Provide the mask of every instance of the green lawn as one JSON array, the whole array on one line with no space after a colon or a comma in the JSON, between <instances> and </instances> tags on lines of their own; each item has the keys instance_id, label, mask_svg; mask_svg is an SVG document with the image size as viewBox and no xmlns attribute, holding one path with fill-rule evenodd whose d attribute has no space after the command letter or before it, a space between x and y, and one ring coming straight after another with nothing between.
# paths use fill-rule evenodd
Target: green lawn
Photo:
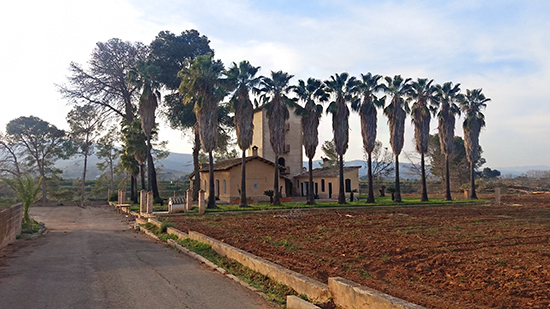
<instances>
[{"instance_id":1,"label":"green lawn","mask_svg":"<svg viewBox=\"0 0 550 309\"><path fill-rule=\"evenodd\" d=\"M427 202L420 201L420 198L403 197L401 203L392 202L391 196L383 197L377 197L375 203L372 204L366 203L366 195L361 195L359 200L356 200L343 205L339 204L335 201L325 202L317 202L316 205L308 205L304 202L290 202L284 203L280 206L274 206L268 203L255 203L251 204L246 208L242 208L235 204L219 204L217 209L206 209L207 212L241 211L246 210L264 210L287 209L314 208L337 207L362 207L385 206L412 205L435 205L457 203L483 203L488 201L482 200L464 200L458 199L451 201L446 201L442 198L432 198ZM197 211L195 207L193 211Z\"/></svg>"}]
</instances>

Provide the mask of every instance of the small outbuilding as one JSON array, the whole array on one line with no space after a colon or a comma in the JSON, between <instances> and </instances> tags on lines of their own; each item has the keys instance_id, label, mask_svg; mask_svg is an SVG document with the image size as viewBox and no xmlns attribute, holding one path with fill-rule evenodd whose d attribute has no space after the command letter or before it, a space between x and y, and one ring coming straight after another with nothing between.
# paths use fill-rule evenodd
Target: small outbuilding
<instances>
[{"instance_id":1,"label":"small outbuilding","mask_svg":"<svg viewBox=\"0 0 550 309\"><path fill-rule=\"evenodd\" d=\"M339 166L327 167L313 169L313 186L314 194L323 199L332 199L338 197L339 189ZM344 168L344 190L347 198L349 198L351 192L355 190L355 192L359 192L359 170L362 166L348 166ZM298 182L301 196L307 196L309 188L309 172L305 171L296 178Z\"/></svg>"}]
</instances>

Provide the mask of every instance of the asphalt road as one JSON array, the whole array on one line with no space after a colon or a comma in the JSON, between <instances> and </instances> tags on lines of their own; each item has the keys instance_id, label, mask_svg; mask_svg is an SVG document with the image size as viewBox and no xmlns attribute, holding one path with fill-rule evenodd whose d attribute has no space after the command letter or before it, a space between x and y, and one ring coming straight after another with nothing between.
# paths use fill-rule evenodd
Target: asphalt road
<instances>
[{"instance_id":1,"label":"asphalt road","mask_svg":"<svg viewBox=\"0 0 550 309\"><path fill-rule=\"evenodd\" d=\"M46 236L20 242L17 249L0 258L0 308L190 308L194 309L209 308L274 308L259 296L226 277L211 270L197 261L162 244L157 243L132 230L130 218L117 214L109 206L80 208L73 206L31 208L31 214L37 221L45 222L50 231Z\"/></svg>"}]
</instances>

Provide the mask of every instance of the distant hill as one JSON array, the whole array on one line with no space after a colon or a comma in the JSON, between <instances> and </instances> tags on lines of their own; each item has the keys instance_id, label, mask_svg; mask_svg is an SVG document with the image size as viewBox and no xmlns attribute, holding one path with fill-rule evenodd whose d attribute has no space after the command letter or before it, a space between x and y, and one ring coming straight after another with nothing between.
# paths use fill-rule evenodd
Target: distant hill
<instances>
[{"instance_id":1,"label":"distant hill","mask_svg":"<svg viewBox=\"0 0 550 309\"><path fill-rule=\"evenodd\" d=\"M178 179L187 175L193 171L192 154L170 153L168 157L162 160L154 162L157 169L157 173L160 180L173 180ZM57 160L55 166L63 171L62 177L68 179L80 178L82 175L83 156L77 156L67 160ZM495 168L500 171L502 177L515 177L524 175L531 170L550 170L550 166L542 165L537 166L524 166ZM98 159L94 154L88 158L88 164L87 179L93 179L99 177L101 173L97 167ZM412 166L410 163L400 163L400 174L403 179L414 180L418 180L419 176L410 171ZM359 173L360 178L367 175L366 161L362 160L345 161L345 166L361 166ZM313 160L313 168L321 168L322 160ZM308 164L305 160L302 167L307 168ZM393 175L389 175L388 180L393 179Z\"/></svg>"},{"instance_id":2,"label":"distant hill","mask_svg":"<svg viewBox=\"0 0 550 309\"><path fill-rule=\"evenodd\" d=\"M532 170L537 171L546 171L550 170L550 166L544 165L539 165L535 166L527 166L505 167L500 167L494 168L501 172L501 177L506 178L512 178L526 175L527 172Z\"/></svg>"},{"instance_id":3,"label":"distant hill","mask_svg":"<svg viewBox=\"0 0 550 309\"><path fill-rule=\"evenodd\" d=\"M162 160L154 162L157 170L158 179L163 180L174 180L182 177L192 172L193 171L192 156L191 154L170 153L168 157ZM76 156L67 160L58 160L55 165L55 166L63 171L62 177L68 179L82 178L83 160L83 156ZM94 179L100 176L101 173L97 167L99 160L96 155L93 155L88 158L88 169L86 179Z\"/></svg>"}]
</instances>

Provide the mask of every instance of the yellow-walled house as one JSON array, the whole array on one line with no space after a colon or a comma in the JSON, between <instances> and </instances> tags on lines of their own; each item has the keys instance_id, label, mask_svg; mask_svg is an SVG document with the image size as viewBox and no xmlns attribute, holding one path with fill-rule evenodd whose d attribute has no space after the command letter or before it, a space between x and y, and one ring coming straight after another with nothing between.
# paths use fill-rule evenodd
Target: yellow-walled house
<instances>
[{"instance_id":1,"label":"yellow-walled house","mask_svg":"<svg viewBox=\"0 0 550 309\"><path fill-rule=\"evenodd\" d=\"M334 199L338 198L339 190L339 166L327 167L313 169L313 186L314 194L318 195L320 199ZM359 192L359 176L358 172L361 167L359 166L348 166L344 168L344 184L346 197L349 198L352 191ZM299 184L301 196L307 196L309 184L309 172L305 171L296 178Z\"/></svg>"},{"instance_id":2,"label":"yellow-walled house","mask_svg":"<svg viewBox=\"0 0 550 309\"><path fill-rule=\"evenodd\" d=\"M274 163L257 155L246 158L246 190L247 198L252 199L256 202L270 201L269 197L263 194L267 190L273 190L274 182ZM233 200L240 199L241 175L242 158L237 158L218 162L213 165L215 186L214 191L216 196L221 203L231 203ZM205 198L208 198L209 187L209 172L208 165L203 165L200 170L201 189L206 191ZM290 180L281 176L279 182L281 197L287 197L287 185L292 183Z\"/></svg>"},{"instance_id":3,"label":"yellow-walled house","mask_svg":"<svg viewBox=\"0 0 550 309\"><path fill-rule=\"evenodd\" d=\"M267 116L265 110L260 108L255 111L253 120L254 126L253 140L246 159L246 193L248 198L258 202L270 201L269 197L263 194L267 190L273 190L275 157L271 147ZM300 119L291 108L285 128L285 152L277 159L280 170L279 186L281 197L306 196L309 176L303 167L302 130ZM242 157L216 162L213 167L214 171L215 194L221 203L230 203L240 198L241 174ZM314 191L320 198L337 199L339 187L338 167L314 169ZM353 190L359 190L359 178L358 174L359 166L344 167L344 173L346 196ZM208 165L203 165L200 170L200 188L206 192L206 198L208 197L209 175ZM191 174L190 179L194 180L194 174Z\"/></svg>"}]
</instances>

